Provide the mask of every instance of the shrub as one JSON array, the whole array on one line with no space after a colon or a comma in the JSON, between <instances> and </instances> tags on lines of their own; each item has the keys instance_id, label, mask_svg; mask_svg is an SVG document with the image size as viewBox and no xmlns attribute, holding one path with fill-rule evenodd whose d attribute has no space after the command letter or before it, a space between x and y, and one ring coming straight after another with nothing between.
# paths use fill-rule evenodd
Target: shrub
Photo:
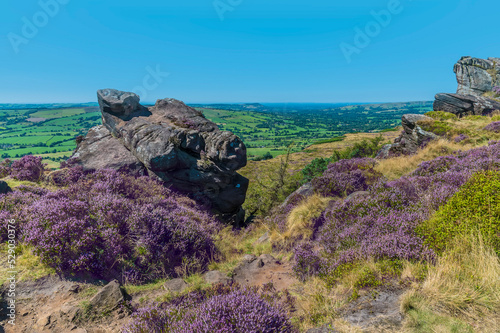
<instances>
[{"instance_id":1,"label":"shrub","mask_svg":"<svg viewBox=\"0 0 500 333\"><path fill-rule=\"evenodd\" d=\"M295 206L287 215L282 217L286 220L286 225L278 230L275 228L271 236L271 241L274 246L283 249L291 249L298 242L304 240L310 240L316 231L317 231L316 222L329 203L331 199L322 197L317 195L313 195L308 197L303 201Z\"/></svg>"},{"instance_id":2,"label":"shrub","mask_svg":"<svg viewBox=\"0 0 500 333\"><path fill-rule=\"evenodd\" d=\"M312 276L319 275L325 268L326 263L318 251L314 250L314 246L310 243L304 243L297 246L294 251L294 258L295 260L292 268L295 276L300 280L303 281Z\"/></svg>"},{"instance_id":3,"label":"shrub","mask_svg":"<svg viewBox=\"0 0 500 333\"><path fill-rule=\"evenodd\" d=\"M500 133L500 121L496 121L498 122L493 122L488 125L484 128L484 130L493 132L498 133Z\"/></svg>"},{"instance_id":4,"label":"shrub","mask_svg":"<svg viewBox=\"0 0 500 333\"><path fill-rule=\"evenodd\" d=\"M155 305L139 310L133 314L131 322L123 328L123 333L185 333L198 332L202 333L221 332L256 332L269 333L273 332L288 333L296 332L289 319L289 310L292 301L288 293L278 293L270 286L264 286L261 291L257 288L241 288L236 285L225 287L218 285L205 291L192 293L184 297L175 299L169 303L161 305Z\"/></svg>"},{"instance_id":5,"label":"shrub","mask_svg":"<svg viewBox=\"0 0 500 333\"><path fill-rule=\"evenodd\" d=\"M3 178L9 176L11 172L11 168L12 162L10 159L4 159L0 164L0 178Z\"/></svg>"},{"instance_id":6,"label":"shrub","mask_svg":"<svg viewBox=\"0 0 500 333\"><path fill-rule=\"evenodd\" d=\"M16 179L22 181L29 181L36 182L40 181L44 173L46 164L42 163L42 157L36 157L32 155L27 155L18 160L13 162L11 168L11 176Z\"/></svg>"},{"instance_id":7,"label":"shrub","mask_svg":"<svg viewBox=\"0 0 500 333\"><path fill-rule=\"evenodd\" d=\"M322 175L323 173L327 168L331 160L327 158L316 158L301 171L303 176L303 183L306 183L317 177Z\"/></svg>"},{"instance_id":8,"label":"shrub","mask_svg":"<svg viewBox=\"0 0 500 333\"><path fill-rule=\"evenodd\" d=\"M376 137L371 139L366 139L360 142L356 142L352 147L348 147L343 150L339 151L335 151L331 159L332 162L337 162L343 159L349 159L370 157L371 158L375 157L380 150L384 146L383 139L384 141L382 134Z\"/></svg>"},{"instance_id":9,"label":"shrub","mask_svg":"<svg viewBox=\"0 0 500 333\"><path fill-rule=\"evenodd\" d=\"M451 232L439 238L428 237L430 232L425 233L417 232L417 226L426 224L428 219L449 201L471 177L475 172L500 169L500 144L492 141L491 145L422 163L416 171L406 177L393 181L387 182L381 179L367 188L371 195L355 197L347 201L339 200L330 204L315 224L315 227L320 226L317 236L321 253L304 254L299 252L305 250L299 248L298 257L319 256L324 259L325 275L335 275L337 270L350 264L371 258L377 259L434 260L436 247L424 239L439 239L443 242L454 233ZM496 192L496 181L488 180L491 184L483 191L478 191L477 195L483 196L476 206L472 205L475 201L468 203L473 213L474 209L485 212L476 214L479 218L486 217L484 225L491 228L488 234L499 233L499 229L493 229L492 219L487 216L493 212L483 200L490 200L488 196L496 195L493 204L498 196ZM307 270L299 266L298 275ZM448 215L458 217L462 214L459 209L455 215ZM341 168L337 174L343 176Z\"/></svg>"},{"instance_id":10,"label":"shrub","mask_svg":"<svg viewBox=\"0 0 500 333\"><path fill-rule=\"evenodd\" d=\"M72 274L87 273L100 278L120 278L137 282L177 275L183 271L195 271L205 268L216 250L210 235L219 229L219 223L188 199L177 195L151 179L144 177L138 179L110 170L101 170L81 177L76 183L66 188L51 192L20 188L12 194L1 198L4 214L14 214L20 226L22 240L33 247L36 254L40 256L42 261L59 272Z\"/></svg>"},{"instance_id":11,"label":"shrub","mask_svg":"<svg viewBox=\"0 0 500 333\"><path fill-rule=\"evenodd\" d=\"M250 183L243 208L251 215L268 215L275 207L284 202L287 197L300 187L301 177L301 173L295 173L290 170L291 146L290 146L286 155L280 156L271 163L266 163L256 166L258 175L255 181Z\"/></svg>"},{"instance_id":12,"label":"shrub","mask_svg":"<svg viewBox=\"0 0 500 333\"><path fill-rule=\"evenodd\" d=\"M454 120L459 118L455 115L455 114L447 112L441 111L433 111L425 113L425 115L439 121L450 120Z\"/></svg>"},{"instance_id":13,"label":"shrub","mask_svg":"<svg viewBox=\"0 0 500 333\"><path fill-rule=\"evenodd\" d=\"M493 88L493 92L498 96L500 96L500 86L496 86Z\"/></svg>"},{"instance_id":14,"label":"shrub","mask_svg":"<svg viewBox=\"0 0 500 333\"><path fill-rule=\"evenodd\" d=\"M360 159L356 158L355 159L343 160L329 165L328 168L321 177L316 178L311 182L316 192L324 196L337 197L343 197L357 191L364 191L382 175L373 169L377 161L367 158Z\"/></svg>"},{"instance_id":15,"label":"shrub","mask_svg":"<svg viewBox=\"0 0 500 333\"><path fill-rule=\"evenodd\" d=\"M451 137L455 134L454 127L449 123L444 121L438 120L433 120L429 121L427 120L423 120L418 122L418 124L422 129L426 131L431 132L439 136L442 136Z\"/></svg>"},{"instance_id":16,"label":"shrub","mask_svg":"<svg viewBox=\"0 0 500 333\"><path fill-rule=\"evenodd\" d=\"M469 136L465 134L461 134L459 135L454 138L454 142L457 143L459 143L465 140L469 139Z\"/></svg>"},{"instance_id":17,"label":"shrub","mask_svg":"<svg viewBox=\"0 0 500 333\"><path fill-rule=\"evenodd\" d=\"M477 228L478 228L486 239L491 239L496 250L500 255L500 172L496 171L487 171L476 173L464 187L451 198L449 202L440 209L432 218L425 222L418 228L418 232L425 238L425 243L437 251L442 251L453 237L464 237Z\"/></svg>"}]
</instances>

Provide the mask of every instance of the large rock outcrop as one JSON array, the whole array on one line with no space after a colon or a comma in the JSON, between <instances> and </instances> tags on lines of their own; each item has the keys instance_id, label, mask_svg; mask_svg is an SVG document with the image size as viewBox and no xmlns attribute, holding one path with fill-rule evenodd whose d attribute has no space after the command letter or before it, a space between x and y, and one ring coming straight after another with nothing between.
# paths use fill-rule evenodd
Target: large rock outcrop
<instances>
[{"instance_id":1,"label":"large rock outcrop","mask_svg":"<svg viewBox=\"0 0 500 333\"><path fill-rule=\"evenodd\" d=\"M454 72L456 73L458 85L457 94L462 95L473 95L480 96L487 92L492 91L493 87L498 85L500 81L500 58L489 58L486 60L467 56L461 58L454 66Z\"/></svg>"},{"instance_id":2,"label":"large rock outcrop","mask_svg":"<svg viewBox=\"0 0 500 333\"><path fill-rule=\"evenodd\" d=\"M500 110L500 102L496 100L482 96L492 91L494 87L500 85L500 58L493 58L483 59L468 57L462 57L454 66L454 71L457 77L458 87L456 94L437 94L435 98L434 107L434 111L443 111L452 113L460 117L470 115L487 115L496 110Z\"/></svg>"},{"instance_id":3,"label":"large rock outcrop","mask_svg":"<svg viewBox=\"0 0 500 333\"><path fill-rule=\"evenodd\" d=\"M433 133L423 130L418 124L418 122L425 121L432 121L432 118L419 114L407 114L402 116L402 121L403 131L393 144L389 144L384 146L377 155L376 159L384 159L397 156L415 154L418 150L418 149L423 147L430 141L438 138L438 136Z\"/></svg>"},{"instance_id":4,"label":"large rock outcrop","mask_svg":"<svg viewBox=\"0 0 500 333\"><path fill-rule=\"evenodd\" d=\"M108 168L119 169L129 169L136 173L146 172L151 176L156 176L167 185L188 194L196 200L205 204L209 204L216 213L220 213L223 218L239 222L244 216L241 206L244 202L249 180L235 172L247 164L246 147L240 139L230 132L219 131L217 125L205 118L202 113L175 99L158 100L154 106L148 108L141 105L137 95L112 89L98 90L98 99L102 115L103 126L99 126L90 130L86 138L79 145L73 157L86 169Z\"/></svg>"},{"instance_id":5,"label":"large rock outcrop","mask_svg":"<svg viewBox=\"0 0 500 333\"><path fill-rule=\"evenodd\" d=\"M487 98L479 96L469 95L464 96L464 95L442 93L436 95L434 105L434 111L443 111L455 114L460 117L471 115L488 115L496 110L500 110L500 102Z\"/></svg>"}]
</instances>

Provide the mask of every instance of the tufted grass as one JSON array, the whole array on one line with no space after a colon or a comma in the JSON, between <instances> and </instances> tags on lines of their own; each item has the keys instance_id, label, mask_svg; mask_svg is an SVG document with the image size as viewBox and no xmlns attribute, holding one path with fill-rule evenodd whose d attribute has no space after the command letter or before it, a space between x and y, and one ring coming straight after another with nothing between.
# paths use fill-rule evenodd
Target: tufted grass
<instances>
[{"instance_id":1,"label":"tufted grass","mask_svg":"<svg viewBox=\"0 0 500 333\"><path fill-rule=\"evenodd\" d=\"M474 146L470 144L458 144L445 139L439 139L428 144L425 148L418 151L418 153L410 156L402 156L379 161L375 167L375 170L381 173L390 180L397 179L417 169L418 165L425 161L428 161L436 158L440 156L445 156L457 151L465 151L474 148Z\"/></svg>"},{"instance_id":2,"label":"tufted grass","mask_svg":"<svg viewBox=\"0 0 500 333\"><path fill-rule=\"evenodd\" d=\"M453 240L448 251L439 258L435 266L431 266L423 283L407 292L404 296L401 303L401 310L409 316L405 326L415 332L429 332L433 331L454 332L495 332L500 326L500 259L491 246L478 233L468 236ZM437 329L443 324L448 330Z\"/></svg>"},{"instance_id":3,"label":"tufted grass","mask_svg":"<svg viewBox=\"0 0 500 333\"><path fill-rule=\"evenodd\" d=\"M294 243L300 240L307 240L311 238L313 234L313 227L314 219L318 218L326 208L328 204L332 199L323 197L315 194L307 198L300 204L291 211L287 218L286 225L286 231L282 233L275 229L271 232L271 242L273 245L277 245L281 248L288 248L294 245Z\"/></svg>"}]
</instances>

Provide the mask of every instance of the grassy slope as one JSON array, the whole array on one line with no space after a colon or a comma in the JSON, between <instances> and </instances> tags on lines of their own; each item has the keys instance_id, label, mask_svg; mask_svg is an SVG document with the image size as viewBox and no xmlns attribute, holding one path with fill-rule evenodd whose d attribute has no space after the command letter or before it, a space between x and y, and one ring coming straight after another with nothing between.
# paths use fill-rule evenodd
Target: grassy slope
<instances>
[{"instance_id":1,"label":"grassy slope","mask_svg":"<svg viewBox=\"0 0 500 333\"><path fill-rule=\"evenodd\" d=\"M499 317L500 300L498 278L500 271L500 259L479 239L472 238L454 246L455 251L444 255L434 267L419 263L404 262L402 266L394 267L390 263L369 261L362 263L334 286L328 285L321 279L313 279L295 286L294 294L298 299L296 317L301 329L306 329L332 321L340 332L355 332L360 331L340 319L338 312L355 299L354 292L368 295L380 286L379 282L405 287L407 291L401 301L401 309L407 316L403 328L378 330L397 332L491 332L500 324ZM447 120L453 130L449 134L450 140L442 139L431 144L414 156L389 159L379 163L378 170L391 179L395 179L415 169L419 163L460 150L466 150L486 144L490 139L500 139L500 135L482 130L489 122L500 119L470 117L460 120ZM256 245L254 241L267 231L265 224L258 222L251 232L236 234L227 229L217 237L217 244L223 254L220 261L212 263L211 269L218 269L230 273L244 254L272 253L271 243ZM332 152L377 134L349 134L344 141L311 146L303 152L292 154L291 170L298 171L314 158L331 156ZM27 272L26 278L35 278L51 272L49 268L41 266L28 249L21 249L20 254L21 271ZM280 157L269 161L251 162L241 172L254 181L260 176L259 169L278 164ZM299 206L303 212L291 214L301 224L300 216L316 216L317 204L311 204L311 212L306 205ZM146 286L126 286L132 294L145 289L162 289L162 281ZM204 287L199 275L185 277L191 284L190 290ZM453 142L453 137L463 130L468 130L470 138L460 143ZM400 132L388 132L383 134L388 141L394 139ZM284 260L291 257L289 252L273 253ZM364 290L357 290L359 285L368 285ZM466 298L461 297L465 291L471 291ZM485 310L482 306L486 300L489 308ZM481 279L481 285L476 284L478 275Z\"/></svg>"}]
</instances>

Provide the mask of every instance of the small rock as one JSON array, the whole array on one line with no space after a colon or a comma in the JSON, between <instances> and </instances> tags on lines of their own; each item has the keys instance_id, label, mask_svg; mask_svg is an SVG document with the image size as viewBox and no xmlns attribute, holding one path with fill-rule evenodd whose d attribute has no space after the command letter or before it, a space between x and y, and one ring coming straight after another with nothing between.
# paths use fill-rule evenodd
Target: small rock
<instances>
[{"instance_id":1,"label":"small rock","mask_svg":"<svg viewBox=\"0 0 500 333\"><path fill-rule=\"evenodd\" d=\"M218 271L208 271L204 276L205 281L210 284L222 284L226 285L233 281L232 280L232 279L222 272Z\"/></svg>"},{"instance_id":2,"label":"small rock","mask_svg":"<svg viewBox=\"0 0 500 333\"><path fill-rule=\"evenodd\" d=\"M181 278L177 278L167 281L164 285L165 289L171 292L175 293L179 293L183 291L187 288L188 288L188 284Z\"/></svg>"},{"instance_id":3,"label":"small rock","mask_svg":"<svg viewBox=\"0 0 500 333\"><path fill-rule=\"evenodd\" d=\"M37 322L37 326L41 327L45 327L49 325L50 325L51 321L51 315L44 315L40 317Z\"/></svg>"},{"instance_id":4,"label":"small rock","mask_svg":"<svg viewBox=\"0 0 500 333\"><path fill-rule=\"evenodd\" d=\"M140 108L140 100L139 96L133 93L129 92L124 92L113 89L104 89L98 91L98 100L100 108L105 112L116 114L122 116L128 116L132 113Z\"/></svg>"},{"instance_id":5,"label":"small rock","mask_svg":"<svg viewBox=\"0 0 500 333\"><path fill-rule=\"evenodd\" d=\"M2 181L0 181L0 194L6 194L10 192L12 192L12 190L7 183L8 182Z\"/></svg>"},{"instance_id":6,"label":"small rock","mask_svg":"<svg viewBox=\"0 0 500 333\"><path fill-rule=\"evenodd\" d=\"M254 242L254 245L257 245L265 243L269 241L270 237L269 231L268 231L263 235L258 239L258 240Z\"/></svg>"},{"instance_id":7,"label":"small rock","mask_svg":"<svg viewBox=\"0 0 500 333\"><path fill-rule=\"evenodd\" d=\"M272 264L277 264L279 263L278 260L271 255L269 254L263 254L257 259L260 259L265 265Z\"/></svg>"},{"instance_id":8,"label":"small rock","mask_svg":"<svg viewBox=\"0 0 500 333\"><path fill-rule=\"evenodd\" d=\"M265 271L264 267L274 267L279 266L279 262L272 256L268 254L264 254L259 257L251 256L245 256L240 264L234 271L233 280L241 285L253 284L258 276L259 276Z\"/></svg>"},{"instance_id":9,"label":"small rock","mask_svg":"<svg viewBox=\"0 0 500 333\"><path fill-rule=\"evenodd\" d=\"M78 284L74 284L76 285L72 285L69 289L69 292L74 293L78 293L79 291L80 286Z\"/></svg>"},{"instance_id":10,"label":"small rock","mask_svg":"<svg viewBox=\"0 0 500 333\"><path fill-rule=\"evenodd\" d=\"M115 280L109 283L105 286L90 300L90 304L93 309L103 309L112 310L119 306L124 300L123 292L121 291L119 281Z\"/></svg>"},{"instance_id":11,"label":"small rock","mask_svg":"<svg viewBox=\"0 0 500 333\"><path fill-rule=\"evenodd\" d=\"M242 262L250 263L257 259L257 257L256 256L251 254L246 254L248 255L244 255L242 259Z\"/></svg>"},{"instance_id":12,"label":"small rock","mask_svg":"<svg viewBox=\"0 0 500 333\"><path fill-rule=\"evenodd\" d=\"M343 202L347 202L353 199L358 198L370 196L370 192L366 191L358 191L351 194L343 200L345 201Z\"/></svg>"}]
</instances>

